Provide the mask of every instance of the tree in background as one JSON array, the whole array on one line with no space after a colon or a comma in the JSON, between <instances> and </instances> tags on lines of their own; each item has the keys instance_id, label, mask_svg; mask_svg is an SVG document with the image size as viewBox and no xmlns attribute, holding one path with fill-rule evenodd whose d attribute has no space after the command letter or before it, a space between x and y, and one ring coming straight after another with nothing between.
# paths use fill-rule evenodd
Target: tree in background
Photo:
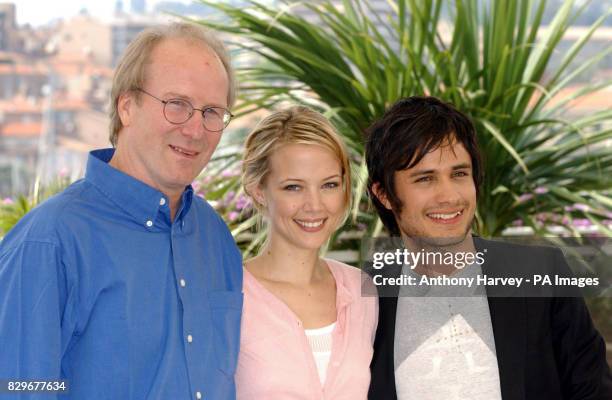
<instances>
[{"instance_id":1,"label":"tree in background","mask_svg":"<svg viewBox=\"0 0 612 400\"><path fill-rule=\"evenodd\" d=\"M611 219L612 153L604 144L612 138L612 110L608 109L578 118L564 118L572 101L610 87L612 80L589 84L560 101L551 101L575 79L612 51L611 45L589 59L578 59L580 51L609 15L610 11L600 17L564 55L558 66L547 69L554 51L568 29L589 3L576 8L573 0L563 1L546 30L541 26L547 1L505 0L486 2L475 0L390 0L390 14L373 9L375 2L360 0L306 2L273 7L254 1L238 6L212 1L200 0L224 14L223 21L202 20L197 22L228 34L229 41L243 54L260 60L239 68L241 99L237 111L241 116L261 109L270 110L286 102L304 103L323 111L338 127L349 147L355 166L352 218L340 232L360 228L370 235L378 235L382 226L368 205L365 192L364 129L399 98L414 95L432 95L452 103L473 118L486 165L484 182L479 200L474 230L484 237L500 235L503 230L517 223L532 227L538 235L545 235L550 225L564 225L567 234L579 236L572 222L578 217L598 226L607 237L612 235L607 225ZM242 200L238 176L208 182L209 198L225 201L229 211L234 203ZM217 159L217 171L238 171L241 148L234 150ZM234 219L234 235L248 231L256 222L247 214ZM249 238L248 253L262 241L260 235ZM330 245L336 249L340 243L336 234ZM303 19L304 10L316 19Z\"/></svg>"}]
</instances>

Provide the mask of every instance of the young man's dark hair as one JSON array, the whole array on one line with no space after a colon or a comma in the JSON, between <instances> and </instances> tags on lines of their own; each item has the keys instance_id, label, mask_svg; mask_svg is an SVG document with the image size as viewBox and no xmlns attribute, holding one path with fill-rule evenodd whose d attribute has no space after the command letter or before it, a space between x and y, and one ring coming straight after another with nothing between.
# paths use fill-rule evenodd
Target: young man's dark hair
<instances>
[{"instance_id":1,"label":"young man's dark hair","mask_svg":"<svg viewBox=\"0 0 612 400\"><path fill-rule=\"evenodd\" d=\"M365 155L369 172L368 190L381 218L391 234L402 239L384 241L399 249L444 251L455 255L482 254L483 259L468 266L444 268L423 260L417 265L402 263L384 265L379 278L388 278L388 283L374 281L379 291L379 316L371 366L369 400L411 400L417 398L446 398L450 392L461 393L472 399L527 399L549 400L568 399L612 400L612 376L606 361L605 341L594 327L578 288L559 285L542 290L536 287L495 284L484 285L483 297L469 285L464 287L466 296L445 296L429 288L413 290L425 278L469 276L506 279L510 276L529 282L537 274L555 281L557 276L571 277L572 273L561 251L552 247L528 246L474 237L469 229L476 209L478 188L482 179L481 164L473 125L467 117L452 106L432 97L412 97L397 102L371 127ZM404 292L396 282L407 276L418 283L404 283Z\"/></svg>"},{"instance_id":2,"label":"young man's dark hair","mask_svg":"<svg viewBox=\"0 0 612 400\"><path fill-rule=\"evenodd\" d=\"M399 235L400 231L393 212L399 213L403 205L397 196L394 181L394 172L414 167L425 155L443 145L456 141L462 144L470 156L472 164L472 172L477 194L483 177L481 157L478 148L475 129L469 118L451 105L433 97L412 96L398 101L385 112L383 116L367 130L368 138L366 145L366 159L369 176L367 186L372 201L383 223L392 235ZM394 212L387 209L374 194L374 184L385 194L392 206Z\"/></svg>"}]
</instances>

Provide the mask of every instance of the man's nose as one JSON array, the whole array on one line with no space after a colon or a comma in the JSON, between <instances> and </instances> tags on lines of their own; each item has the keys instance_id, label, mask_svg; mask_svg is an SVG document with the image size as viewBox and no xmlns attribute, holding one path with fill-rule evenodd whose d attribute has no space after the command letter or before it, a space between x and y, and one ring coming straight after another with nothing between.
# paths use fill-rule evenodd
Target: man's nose
<instances>
[{"instance_id":1,"label":"man's nose","mask_svg":"<svg viewBox=\"0 0 612 400\"><path fill-rule=\"evenodd\" d=\"M461 201L462 197L460 193L456 184L450 179L441 179L438 183L436 189L436 201L440 204L451 204L449 205L457 204Z\"/></svg>"},{"instance_id":2,"label":"man's nose","mask_svg":"<svg viewBox=\"0 0 612 400\"><path fill-rule=\"evenodd\" d=\"M201 112L195 109L193 114L183 125L181 131L185 136L189 136L193 139L199 139L207 133L209 133L204 126L204 118Z\"/></svg>"}]
</instances>

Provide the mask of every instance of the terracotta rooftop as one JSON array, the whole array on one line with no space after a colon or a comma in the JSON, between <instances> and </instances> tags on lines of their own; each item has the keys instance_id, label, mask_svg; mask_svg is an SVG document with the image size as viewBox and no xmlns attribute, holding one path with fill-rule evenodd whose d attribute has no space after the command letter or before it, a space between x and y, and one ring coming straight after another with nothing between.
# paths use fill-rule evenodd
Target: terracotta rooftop
<instances>
[{"instance_id":1,"label":"terracotta rooftop","mask_svg":"<svg viewBox=\"0 0 612 400\"><path fill-rule=\"evenodd\" d=\"M43 113L43 106L47 106L44 100L33 101L20 97L19 97L8 100L0 100L0 112L11 113ZM91 107L85 100L72 98L63 98L55 98L52 105L54 110L63 111L74 110L74 111L90 109Z\"/></svg>"},{"instance_id":2,"label":"terracotta rooftop","mask_svg":"<svg viewBox=\"0 0 612 400\"><path fill-rule=\"evenodd\" d=\"M606 90L601 90L591 94L577 98L568 102L565 107L570 112L589 112L606 109L612 109L612 90L608 89ZM563 101L582 88L577 87L570 87L563 89L552 98L549 104L553 106Z\"/></svg>"},{"instance_id":3,"label":"terracotta rooftop","mask_svg":"<svg viewBox=\"0 0 612 400\"><path fill-rule=\"evenodd\" d=\"M48 72L46 68L40 65L14 64L0 64L0 75L42 75L47 76Z\"/></svg>"},{"instance_id":4,"label":"terracotta rooftop","mask_svg":"<svg viewBox=\"0 0 612 400\"><path fill-rule=\"evenodd\" d=\"M13 123L4 124L0 128L0 132L2 136L25 137L39 137L42 131L42 123L38 122L15 122Z\"/></svg>"},{"instance_id":5,"label":"terracotta rooftop","mask_svg":"<svg viewBox=\"0 0 612 400\"><path fill-rule=\"evenodd\" d=\"M53 102L53 109L61 111L74 110L82 110L91 108L87 102L81 99L55 99Z\"/></svg>"},{"instance_id":6,"label":"terracotta rooftop","mask_svg":"<svg viewBox=\"0 0 612 400\"><path fill-rule=\"evenodd\" d=\"M36 102L22 98L18 97L7 100L0 100L0 111L8 113L42 113L42 103L39 101Z\"/></svg>"}]
</instances>

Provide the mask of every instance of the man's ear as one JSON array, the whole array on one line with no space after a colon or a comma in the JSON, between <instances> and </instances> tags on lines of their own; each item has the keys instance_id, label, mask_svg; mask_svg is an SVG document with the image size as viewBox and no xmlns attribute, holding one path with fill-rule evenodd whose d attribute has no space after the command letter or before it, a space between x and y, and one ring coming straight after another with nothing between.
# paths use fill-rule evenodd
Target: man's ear
<instances>
[{"instance_id":1,"label":"man's ear","mask_svg":"<svg viewBox=\"0 0 612 400\"><path fill-rule=\"evenodd\" d=\"M392 211L391 203L390 203L384 190L381 187L379 182L373 184L372 189L373 192L377 199L382 203L384 207L391 211Z\"/></svg>"},{"instance_id":2,"label":"man's ear","mask_svg":"<svg viewBox=\"0 0 612 400\"><path fill-rule=\"evenodd\" d=\"M132 120L135 111L134 108L135 102L134 95L133 91L126 91L120 95L117 101L117 107L118 115L120 119L123 126L129 126Z\"/></svg>"}]
</instances>

